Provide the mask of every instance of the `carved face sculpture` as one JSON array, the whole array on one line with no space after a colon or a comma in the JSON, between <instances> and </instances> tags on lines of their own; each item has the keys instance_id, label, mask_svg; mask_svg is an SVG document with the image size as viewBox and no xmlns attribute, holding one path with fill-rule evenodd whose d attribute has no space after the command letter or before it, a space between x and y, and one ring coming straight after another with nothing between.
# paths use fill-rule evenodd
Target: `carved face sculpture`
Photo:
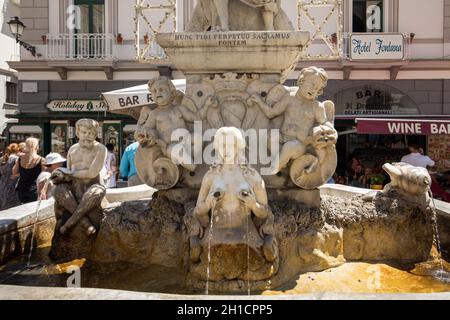
<instances>
[{"instance_id":1,"label":"carved face sculpture","mask_svg":"<svg viewBox=\"0 0 450 320\"><path fill-rule=\"evenodd\" d=\"M301 82L299 89L299 95L308 100L314 100L322 94L324 85L323 80L318 76L310 75Z\"/></svg>"},{"instance_id":2,"label":"carved face sculpture","mask_svg":"<svg viewBox=\"0 0 450 320\"><path fill-rule=\"evenodd\" d=\"M77 122L76 127L76 135L79 139L79 144L81 148L91 149L94 146L95 140L97 136L98 122L88 119L82 119Z\"/></svg>"},{"instance_id":3,"label":"carved face sculpture","mask_svg":"<svg viewBox=\"0 0 450 320\"><path fill-rule=\"evenodd\" d=\"M158 106L162 106L162 107L170 105L174 98L171 89L167 83L166 79L162 79L157 81L152 85L150 87L153 99Z\"/></svg>"},{"instance_id":4,"label":"carved face sculpture","mask_svg":"<svg viewBox=\"0 0 450 320\"><path fill-rule=\"evenodd\" d=\"M297 94L305 99L310 100L314 100L322 94L323 90L326 86L328 81L328 75L324 69L315 67L311 67L302 69L298 81L299 90Z\"/></svg>"},{"instance_id":5,"label":"carved face sculpture","mask_svg":"<svg viewBox=\"0 0 450 320\"><path fill-rule=\"evenodd\" d=\"M79 143L82 148L85 148L89 149L93 147L96 135L96 132L93 131L86 127L80 127L77 132L78 132Z\"/></svg>"},{"instance_id":6,"label":"carved face sculpture","mask_svg":"<svg viewBox=\"0 0 450 320\"><path fill-rule=\"evenodd\" d=\"M225 164L239 164L240 158L244 153L245 149L245 141L240 130L236 128L230 127L225 127L220 129L219 129L215 136L214 143L214 148L219 159Z\"/></svg>"},{"instance_id":7,"label":"carved face sculpture","mask_svg":"<svg viewBox=\"0 0 450 320\"><path fill-rule=\"evenodd\" d=\"M427 193L431 185L432 181L431 177L427 169L423 168L417 167L412 166L406 163L400 163L390 164L388 163L383 166L383 168L390 176L392 185L399 188L403 191L415 195L422 195Z\"/></svg>"},{"instance_id":8,"label":"carved face sculpture","mask_svg":"<svg viewBox=\"0 0 450 320\"><path fill-rule=\"evenodd\" d=\"M316 148L324 148L333 145L337 143L337 134L335 130L327 126L314 127L312 137L313 135L313 146Z\"/></svg>"}]
</instances>

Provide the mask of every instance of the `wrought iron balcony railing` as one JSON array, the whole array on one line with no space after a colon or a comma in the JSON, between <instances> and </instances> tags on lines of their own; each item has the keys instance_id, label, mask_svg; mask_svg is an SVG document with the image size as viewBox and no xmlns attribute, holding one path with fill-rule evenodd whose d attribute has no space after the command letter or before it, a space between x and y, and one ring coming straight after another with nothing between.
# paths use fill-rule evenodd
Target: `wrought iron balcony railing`
<instances>
[{"instance_id":1,"label":"wrought iron balcony railing","mask_svg":"<svg viewBox=\"0 0 450 320\"><path fill-rule=\"evenodd\" d=\"M86 34L75 33L69 34L47 35L47 56L49 60L113 60L114 58L113 50L114 38L112 34L100 34L90 33Z\"/></svg>"}]
</instances>

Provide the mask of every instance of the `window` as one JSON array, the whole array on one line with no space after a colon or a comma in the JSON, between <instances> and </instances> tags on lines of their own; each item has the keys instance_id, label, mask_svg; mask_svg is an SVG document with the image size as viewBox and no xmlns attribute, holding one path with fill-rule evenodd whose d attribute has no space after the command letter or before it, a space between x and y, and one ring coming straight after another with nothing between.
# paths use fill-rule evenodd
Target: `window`
<instances>
[{"instance_id":1,"label":"window","mask_svg":"<svg viewBox=\"0 0 450 320\"><path fill-rule=\"evenodd\" d=\"M106 39L103 34L105 33L105 0L75 0L75 5L78 6L80 15L79 20L79 29L74 30L76 34L75 41L75 48L76 56L80 58L96 58L103 57L106 49Z\"/></svg>"},{"instance_id":2,"label":"window","mask_svg":"<svg viewBox=\"0 0 450 320\"><path fill-rule=\"evenodd\" d=\"M384 0L353 0L353 32L384 32L383 14L383 10Z\"/></svg>"},{"instance_id":3,"label":"window","mask_svg":"<svg viewBox=\"0 0 450 320\"><path fill-rule=\"evenodd\" d=\"M6 102L10 104L17 104L17 94L18 96L17 88L17 84L12 82L6 82Z\"/></svg>"},{"instance_id":4,"label":"window","mask_svg":"<svg viewBox=\"0 0 450 320\"><path fill-rule=\"evenodd\" d=\"M75 0L75 5L79 7L80 11L80 29L77 29L77 33L105 33L105 0Z\"/></svg>"}]
</instances>

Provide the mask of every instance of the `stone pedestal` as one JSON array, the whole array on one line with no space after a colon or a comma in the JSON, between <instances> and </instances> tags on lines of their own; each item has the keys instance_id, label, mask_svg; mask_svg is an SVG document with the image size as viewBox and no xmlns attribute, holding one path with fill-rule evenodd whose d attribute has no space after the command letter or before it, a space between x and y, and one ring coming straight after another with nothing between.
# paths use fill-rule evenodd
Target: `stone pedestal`
<instances>
[{"instance_id":1,"label":"stone pedestal","mask_svg":"<svg viewBox=\"0 0 450 320\"><path fill-rule=\"evenodd\" d=\"M164 50L176 67L187 75L198 74L219 74L228 72L273 75L272 81L279 83L285 79L303 53L304 48L309 40L309 32L301 31L235 31L229 32L183 33L162 33L157 35L157 42Z\"/></svg>"}]
</instances>

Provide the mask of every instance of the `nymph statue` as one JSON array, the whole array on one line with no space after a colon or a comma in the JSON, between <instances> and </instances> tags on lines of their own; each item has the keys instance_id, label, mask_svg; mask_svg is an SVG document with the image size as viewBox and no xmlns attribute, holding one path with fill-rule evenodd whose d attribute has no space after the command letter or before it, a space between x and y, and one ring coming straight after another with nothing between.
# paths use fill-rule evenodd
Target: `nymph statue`
<instances>
[{"instance_id":1,"label":"nymph statue","mask_svg":"<svg viewBox=\"0 0 450 320\"><path fill-rule=\"evenodd\" d=\"M214 140L214 147L216 154L216 162L205 176L201 186L190 232L190 256L193 263L199 261L203 248L225 245L248 245L251 249L262 253L268 262L272 262L278 257L278 250L273 228L274 219L269 205L264 182L258 172L245 163L245 141L240 130L232 127L225 127L218 130Z\"/></svg>"}]
</instances>

